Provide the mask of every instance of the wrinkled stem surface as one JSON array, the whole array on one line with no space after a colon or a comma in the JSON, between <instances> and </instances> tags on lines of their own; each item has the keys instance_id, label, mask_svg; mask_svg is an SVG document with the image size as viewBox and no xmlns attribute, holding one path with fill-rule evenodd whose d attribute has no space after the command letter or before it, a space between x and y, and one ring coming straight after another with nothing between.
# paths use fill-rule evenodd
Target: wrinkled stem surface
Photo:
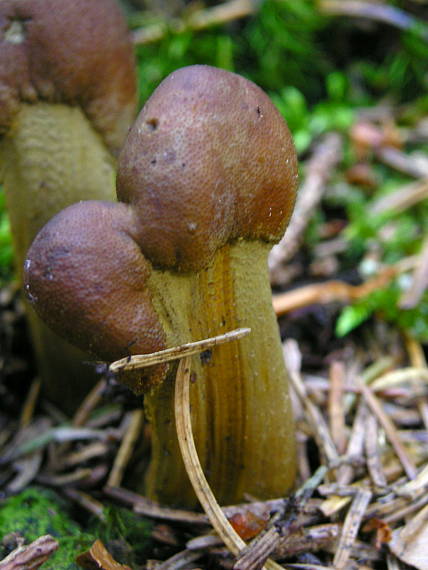
<instances>
[{"instance_id":1,"label":"wrinkled stem surface","mask_svg":"<svg viewBox=\"0 0 428 570\"><path fill-rule=\"evenodd\" d=\"M115 200L115 166L114 161L99 135L94 130L79 108L58 104L37 103L33 105L23 105L10 132L0 140L0 172L5 191L13 238L16 268L20 276L28 248L37 233L52 216L65 207L80 200L98 199ZM89 358L47 329L29 307L30 327L40 371L47 395L64 409L71 411L89 389L94 379L93 371L81 362Z\"/></svg>"},{"instance_id":2,"label":"wrinkled stem surface","mask_svg":"<svg viewBox=\"0 0 428 570\"><path fill-rule=\"evenodd\" d=\"M163 291L157 309L169 333L168 345L214 336L239 327L250 327L253 332L241 341L220 346L197 362L191 390L192 424L199 457L205 474L219 502L223 504L242 501L246 492L261 499L283 495L293 484L295 469L294 429L290 408L287 379L276 320L272 309L266 259L269 247L258 242L238 242L219 251L210 267L193 276L181 276L163 272L154 272L152 286L158 292ZM174 370L166 382L146 399L147 412L152 423L153 437L152 461L146 480L148 495L164 503L190 506L195 503L180 456L174 428L173 413Z\"/></svg>"}]
</instances>

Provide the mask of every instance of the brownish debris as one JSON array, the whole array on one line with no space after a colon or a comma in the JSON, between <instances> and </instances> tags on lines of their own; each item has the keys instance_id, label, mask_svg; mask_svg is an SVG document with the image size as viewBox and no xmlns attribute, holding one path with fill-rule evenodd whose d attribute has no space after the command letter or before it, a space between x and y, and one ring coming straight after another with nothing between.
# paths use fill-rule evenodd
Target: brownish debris
<instances>
[{"instance_id":1,"label":"brownish debris","mask_svg":"<svg viewBox=\"0 0 428 570\"><path fill-rule=\"evenodd\" d=\"M19 545L5 558L0 563L0 570L33 570L38 568L43 565L57 549L59 545L57 541L50 535L44 535L28 545Z\"/></svg>"},{"instance_id":2,"label":"brownish debris","mask_svg":"<svg viewBox=\"0 0 428 570\"><path fill-rule=\"evenodd\" d=\"M122 565L115 561L104 545L101 540L96 540L88 551L79 555L76 559L76 563L83 568L94 570L98 569L103 570L131 570L130 566Z\"/></svg>"}]
</instances>

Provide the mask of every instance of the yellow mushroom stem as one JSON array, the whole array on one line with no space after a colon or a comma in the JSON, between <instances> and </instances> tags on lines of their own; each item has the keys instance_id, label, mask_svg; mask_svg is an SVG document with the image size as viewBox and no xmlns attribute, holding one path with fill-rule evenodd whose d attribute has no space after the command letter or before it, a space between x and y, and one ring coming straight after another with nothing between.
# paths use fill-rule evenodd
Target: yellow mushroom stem
<instances>
[{"instance_id":1,"label":"yellow mushroom stem","mask_svg":"<svg viewBox=\"0 0 428 570\"><path fill-rule=\"evenodd\" d=\"M15 256L15 263L20 279L27 250L37 233L53 215L70 204L87 199L115 200L115 161L99 135L79 108L60 104L39 103L33 105L23 104L9 132L0 139L0 177L4 187L11 226ZM61 339L43 324L32 309L28 306L31 334L35 348L39 371L44 381L45 392L51 400L60 404L63 409L72 410L90 388L94 378L93 371L82 362L89 359L85 354Z\"/></svg>"},{"instance_id":2,"label":"yellow mushroom stem","mask_svg":"<svg viewBox=\"0 0 428 570\"><path fill-rule=\"evenodd\" d=\"M219 249L210 266L195 274L180 274L169 271L154 270L149 280L155 306L166 334L168 347L203 338L212 337L240 327L249 327L253 332L239 342L223 345L195 360L190 395L193 431L199 458L206 477L219 503L224 504L242 501L246 493L264 499L284 495L293 484L295 473L295 453L294 430L288 390L288 382L276 319L272 309L271 294L267 270L267 256L271 245L258 241L240 241ZM181 458L174 425L174 379L176 368L172 368L164 383L145 397L146 412L152 428L152 458L146 478L144 492L152 499L171 505L194 506L196 501Z\"/></svg>"}]
</instances>

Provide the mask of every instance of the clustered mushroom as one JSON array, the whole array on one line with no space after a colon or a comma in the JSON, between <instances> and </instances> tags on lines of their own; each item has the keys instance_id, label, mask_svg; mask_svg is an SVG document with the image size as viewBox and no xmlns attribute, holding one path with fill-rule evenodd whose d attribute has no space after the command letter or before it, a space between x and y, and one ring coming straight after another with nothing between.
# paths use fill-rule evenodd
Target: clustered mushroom
<instances>
[{"instance_id":1,"label":"clustered mushroom","mask_svg":"<svg viewBox=\"0 0 428 570\"><path fill-rule=\"evenodd\" d=\"M115 200L115 182L116 156L135 114L136 100L136 84L133 49L123 15L114 0L1 0L0 5L0 178L4 186L12 233L17 267L21 270L28 247L41 227L56 213L65 207L82 199ZM54 334L30 311L29 318L40 372L45 382L47 396L69 410L89 388L85 382L91 369L80 362L86 357Z\"/></svg>"},{"instance_id":2,"label":"clustered mushroom","mask_svg":"<svg viewBox=\"0 0 428 570\"><path fill-rule=\"evenodd\" d=\"M164 80L144 106L127 139L119 159L117 186L119 204L92 201L75 204L54 217L36 237L25 262L25 284L30 301L45 322L76 344L109 361L131 354L144 354L196 340L210 337L241 327L251 327L252 333L239 342L224 345L194 362L191 395L192 422L198 453L208 480L220 503L240 501L246 492L261 499L284 494L293 484L295 469L294 433L285 368L277 324L272 308L266 258L271 247L283 234L294 204L297 179L296 157L289 130L278 112L262 89L239 75L207 66L193 66L177 70ZM123 375L122 379L137 393L145 393L145 408L152 430L152 456L145 480L145 493L152 498L172 505L192 505L195 500L180 456L173 420L174 365L165 364Z\"/></svg>"}]
</instances>

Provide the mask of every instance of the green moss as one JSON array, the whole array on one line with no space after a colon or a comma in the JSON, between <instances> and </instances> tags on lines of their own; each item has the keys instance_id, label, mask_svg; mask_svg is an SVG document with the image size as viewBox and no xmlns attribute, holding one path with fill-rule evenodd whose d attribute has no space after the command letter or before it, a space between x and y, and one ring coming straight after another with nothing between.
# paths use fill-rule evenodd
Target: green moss
<instances>
[{"instance_id":1,"label":"green moss","mask_svg":"<svg viewBox=\"0 0 428 570\"><path fill-rule=\"evenodd\" d=\"M70 518L66 503L52 491L34 487L6 500L0 507L0 540L11 532L17 532L23 536L27 544L44 535L49 534L56 538L60 545L57 551L42 567L47 570L74 570L79 568L74 561L76 556L89 548L96 539L101 539L117 561L132 566L145 560L147 551L150 546L150 539L152 524L148 521L123 508L109 507L105 509L105 522L93 519L85 531ZM0 560L10 553L0 544Z\"/></svg>"},{"instance_id":2,"label":"green moss","mask_svg":"<svg viewBox=\"0 0 428 570\"><path fill-rule=\"evenodd\" d=\"M54 492L35 488L29 488L21 493L6 500L0 508L0 533L1 537L13 532L19 532L25 539L26 543L30 543L42 535L49 534L56 538L60 545L57 551L42 567L47 570L72 570L80 568L74 563L75 556L89 547L95 539L93 535L82 532L78 524L72 521L69 516L65 505ZM1 559L9 553L0 545Z\"/></svg>"}]
</instances>

